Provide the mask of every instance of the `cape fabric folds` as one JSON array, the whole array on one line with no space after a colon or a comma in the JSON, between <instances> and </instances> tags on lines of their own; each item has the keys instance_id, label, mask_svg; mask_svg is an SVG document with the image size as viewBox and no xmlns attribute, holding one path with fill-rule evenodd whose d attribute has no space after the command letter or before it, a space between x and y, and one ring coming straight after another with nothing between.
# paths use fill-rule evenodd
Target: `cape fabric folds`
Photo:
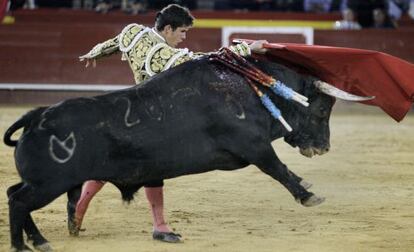
<instances>
[{"instance_id":1,"label":"cape fabric folds","mask_svg":"<svg viewBox=\"0 0 414 252\"><path fill-rule=\"evenodd\" d=\"M341 89L350 93L362 96L374 96L377 98L361 103L377 106L397 121L401 121L410 109L414 100L414 65L406 61L390 55L376 51L346 48L284 43L277 44L270 43L264 46L269 49L264 57L271 61L289 66L300 72L312 75Z\"/></svg>"}]
</instances>

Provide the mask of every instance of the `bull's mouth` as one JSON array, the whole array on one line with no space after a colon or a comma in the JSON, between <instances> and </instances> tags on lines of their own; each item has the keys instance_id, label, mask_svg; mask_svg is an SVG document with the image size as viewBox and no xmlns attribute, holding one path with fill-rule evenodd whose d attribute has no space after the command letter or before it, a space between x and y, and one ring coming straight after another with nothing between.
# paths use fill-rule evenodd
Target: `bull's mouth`
<instances>
[{"instance_id":1,"label":"bull's mouth","mask_svg":"<svg viewBox=\"0 0 414 252\"><path fill-rule=\"evenodd\" d=\"M300 148L300 153L305 156L309 158L310 158L315 155L322 155L328 152L330 150L328 149L323 149L311 147L307 147L309 148Z\"/></svg>"}]
</instances>

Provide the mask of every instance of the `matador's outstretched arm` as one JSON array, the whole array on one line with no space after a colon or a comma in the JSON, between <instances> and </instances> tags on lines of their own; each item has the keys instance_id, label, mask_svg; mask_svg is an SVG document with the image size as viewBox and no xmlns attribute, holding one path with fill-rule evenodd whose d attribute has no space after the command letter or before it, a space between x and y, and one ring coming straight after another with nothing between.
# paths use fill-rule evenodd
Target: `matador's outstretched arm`
<instances>
[{"instance_id":1,"label":"matador's outstretched arm","mask_svg":"<svg viewBox=\"0 0 414 252\"><path fill-rule=\"evenodd\" d=\"M119 47L118 36L98 44L91 49L88 53L79 57L80 61L82 61L86 60L86 64L85 67L88 67L92 60L92 66L95 67L96 65L96 60L102 57L111 55L119 51Z\"/></svg>"}]
</instances>

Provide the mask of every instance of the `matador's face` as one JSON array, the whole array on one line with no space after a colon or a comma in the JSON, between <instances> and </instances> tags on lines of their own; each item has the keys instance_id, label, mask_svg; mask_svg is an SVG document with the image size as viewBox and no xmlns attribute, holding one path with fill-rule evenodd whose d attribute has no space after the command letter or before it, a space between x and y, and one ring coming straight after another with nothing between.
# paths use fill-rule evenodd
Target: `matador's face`
<instances>
[{"instance_id":1,"label":"matador's face","mask_svg":"<svg viewBox=\"0 0 414 252\"><path fill-rule=\"evenodd\" d=\"M165 26L163 31L161 32L168 45L172 47L177 47L177 45L186 39L186 35L187 31L192 27L190 26L183 26L179 27L174 30L172 28L170 25L166 25L168 26Z\"/></svg>"}]
</instances>

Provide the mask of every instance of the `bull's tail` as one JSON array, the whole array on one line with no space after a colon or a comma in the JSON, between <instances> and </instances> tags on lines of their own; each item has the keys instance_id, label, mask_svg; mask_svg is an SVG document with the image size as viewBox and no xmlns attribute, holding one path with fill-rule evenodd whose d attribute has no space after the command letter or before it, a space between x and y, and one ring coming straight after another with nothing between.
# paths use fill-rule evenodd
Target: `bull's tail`
<instances>
[{"instance_id":1,"label":"bull's tail","mask_svg":"<svg viewBox=\"0 0 414 252\"><path fill-rule=\"evenodd\" d=\"M11 139L11 137L15 132L21 128L29 126L31 121L33 120L33 118L41 114L46 108L47 107L40 107L38 108L33 110L27 113L9 127L6 131L3 138L4 143L9 146L13 147L17 146L18 141L14 140Z\"/></svg>"}]
</instances>

